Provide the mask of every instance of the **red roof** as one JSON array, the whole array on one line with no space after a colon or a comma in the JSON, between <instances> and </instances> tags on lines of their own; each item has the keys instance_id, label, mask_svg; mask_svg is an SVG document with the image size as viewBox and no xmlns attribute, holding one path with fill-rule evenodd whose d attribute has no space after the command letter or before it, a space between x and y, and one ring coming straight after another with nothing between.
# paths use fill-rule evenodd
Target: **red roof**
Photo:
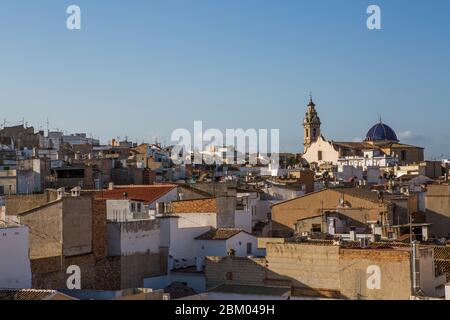
<instances>
[{"instance_id":1,"label":"red roof","mask_svg":"<svg viewBox=\"0 0 450 320\"><path fill-rule=\"evenodd\" d=\"M103 190L97 193L95 197L100 198L111 200L120 200L124 199L124 193L128 194L127 195L127 199L139 201L142 201L146 203L151 203L155 201L166 194L170 191L177 187L176 185L151 185L139 186L116 186L111 190Z\"/></svg>"}]
</instances>

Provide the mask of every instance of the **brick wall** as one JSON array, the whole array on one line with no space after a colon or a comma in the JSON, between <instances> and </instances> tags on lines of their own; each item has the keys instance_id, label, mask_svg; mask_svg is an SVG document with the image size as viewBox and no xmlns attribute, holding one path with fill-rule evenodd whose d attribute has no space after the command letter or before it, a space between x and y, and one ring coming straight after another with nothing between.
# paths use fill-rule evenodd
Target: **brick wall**
<instances>
[{"instance_id":1,"label":"brick wall","mask_svg":"<svg viewBox=\"0 0 450 320\"><path fill-rule=\"evenodd\" d=\"M36 253L31 261L33 280L33 288L42 289L51 289L66 288L66 284L67 276L66 271L68 266L73 265L77 265L81 268L82 286L83 289L102 289L107 290L120 289L120 271L121 267L120 260L107 258L107 236L106 213L106 201L101 199L91 199L90 197L68 198L72 201L79 199L90 202L92 210L92 228L90 228L92 235L92 249L90 253L68 257L61 256L61 250L55 251L49 247L53 242L60 247L59 242L50 235L61 233L58 227L61 223L52 222L49 218L53 216L48 209L43 209L42 214L34 214L23 218L35 227L30 235L30 239L33 247L40 244L39 238L39 234L44 233L48 235L44 240L47 244L38 251L34 250ZM61 220L57 211L54 218ZM34 220L39 220L43 224L36 224ZM41 218L45 215L46 219ZM49 232L52 230L56 232Z\"/></svg>"},{"instance_id":2,"label":"brick wall","mask_svg":"<svg viewBox=\"0 0 450 320\"><path fill-rule=\"evenodd\" d=\"M151 185L155 183L156 179L156 173L150 169L149 168L145 168L143 172L142 183L145 185Z\"/></svg>"},{"instance_id":3,"label":"brick wall","mask_svg":"<svg viewBox=\"0 0 450 320\"><path fill-rule=\"evenodd\" d=\"M164 274L163 270L161 270L161 255L158 253L137 253L125 256L121 256L121 286L123 289L128 288L139 288L143 286L143 279L148 277L157 276Z\"/></svg>"},{"instance_id":4,"label":"brick wall","mask_svg":"<svg viewBox=\"0 0 450 320\"><path fill-rule=\"evenodd\" d=\"M49 191L45 192L47 193L28 195L15 195L5 196L6 208L8 215L15 215L32 209L43 205L51 201L56 200L56 194Z\"/></svg>"},{"instance_id":5,"label":"brick wall","mask_svg":"<svg viewBox=\"0 0 450 320\"><path fill-rule=\"evenodd\" d=\"M58 257L52 257L36 259L31 260L32 282L32 288L37 289L47 289L62 288L64 281L64 275L62 271L63 267L65 263L63 258L60 256Z\"/></svg>"},{"instance_id":6,"label":"brick wall","mask_svg":"<svg viewBox=\"0 0 450 320\"><path fill-rule=\"evenodd\" d=\"M96 262L95 269L95 290L121 290L121 261L120 257L107 257L103 259Z\"/></svg>"},{"instance_id":7,"label":"brick wall","mask_svg":"<svg viewBox=\"0 0 450 320\"><path fill-rule=\"evenodd\" d=\"M72 265L76 265L80 267L81 271L81 283L82 289L94 289L95 285L95 260L92 254L84 255L72 257L68 257L58 256L31 260L32 278L32 287L35 289L54 289L67 288L66 283L67 279L70 275L66 274L67 268Z\"/></svg>"},{"instance_id":8,"label":"brick wall","mask_svg":"<svg viewBox=\"0 0 450 320\"><path fill-rule=\"evenodd\" d=\"M106 216L107 218L106 205L106 199L93 199L92 210L92 248L94 256L96 261L105 259L107 255L107 242L108 238L107 231L107 223Z\"/></svg>"},{"instance_id":9,"label":"brick wall","mask_svg":"<svg viewBox=\"0 0 450 320\"><path fill-rule=\"evenodd\" d=\"M86 166L84 172L83 188L86 189L95 189L94 176L93 168L89 166Z\"/></svg>"}]
</instances>

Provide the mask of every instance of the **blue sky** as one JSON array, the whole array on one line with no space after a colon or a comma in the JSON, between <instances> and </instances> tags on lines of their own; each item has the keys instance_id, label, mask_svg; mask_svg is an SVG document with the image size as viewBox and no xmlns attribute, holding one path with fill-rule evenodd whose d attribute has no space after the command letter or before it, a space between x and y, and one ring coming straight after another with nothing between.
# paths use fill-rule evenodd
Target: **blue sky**
<instances>
[{"instance_id":1,"label":"blue sky","mask_svg":"<svg viewBox=\"0 0 450 320\"><path fill-rule=\"evenodd\" d=\"M205 128L280 128L282 151L301 152L303 132L300 126L305 111L308 95L312 90L323 125L323 133L327 139L351 141L362 138L379 117L396 130L402 141L426 147L427 158L450 156L450 0L419 1L403 0L387 1L341 0L290 1L260 0L133 0L128 1L100 0L44 0L40 1L0 0L0 119L6 118L9 124L18 123L23 118L31 125L44 128L48 117L52 129L59 128L71 132L88 132L106 141L119 136L139 141L159 139L168 143L172 129L181 128L192 129L194 120L203 120ZM66 7L72 4L80 5L82 12L82 31L66 30ZM366 27L366 9L371 4L380 5L382 12L382 31L369 31Z\"/></svg>"}]
</instances>

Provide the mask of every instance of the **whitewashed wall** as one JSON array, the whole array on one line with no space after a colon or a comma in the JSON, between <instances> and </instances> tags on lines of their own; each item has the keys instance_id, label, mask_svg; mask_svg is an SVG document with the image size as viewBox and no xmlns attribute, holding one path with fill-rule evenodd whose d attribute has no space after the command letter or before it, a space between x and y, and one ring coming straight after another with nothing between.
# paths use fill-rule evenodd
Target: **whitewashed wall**
<instances>
[{"instance_id":1,"label":"whitewashed wall","mask_svg":"<svg viewBox=\"0 0 450 320\"><path fill-rule=\"evenodd\" d=\"M161 226L161 246L169 246L169 255L175 259L180 261L183 259L187 260L188 266L194 266L196 262L195 260L196 254L196 242L195 238L211 229L216 227L217 222L216 213L179 213L177 218L163 218ZM169 269L171 265L171 262L169 258Z\"/></svg>"},{"instance_id":2,"label":"whitewashed wall","mask_svg":"<svg viewBox=\"0 0 450 320\"><path fill-rule=\"evenodd\" d=\"M108 255L112 256L116 256L120 255L124 256L133 254L150 252L155 253L159 252L160 244L160 220L141 220L139 221L117 222L108 222Z\"/></svg>"},{"instance_id":3,"label":"whitewashed wall","mask_svg":"<svg viewBox=\"0 0 450 320\"><path fill-rule=\"evenodd\" d=\"M20 227L0 228L0 288L7 289L24 289L31 288L31 269L29 257L29 229L25 226L18 226Z\"/></svg>"},{"instance_id":4,"label":"whitewashed wall","mask_svg":"<svg viewBox=\"0 0 450 320\"><path fill-rule=\"evenodd\" d=\"M170 191L156 200L150 204L149 205L149 209L156 209L156 204L161 202L162 203L166 203L178 200L178 188L175 188Z\"/></svg>"},{"instance_id":5,"label":"whitewashed wall","mask_svg":"<svg viewBox=\"0 0 450 320\"><path fill-rule=\"evenodd\" d=\"M317 141L313 143L307 150L303 157L305 159L310 163L314 162L320 164L325 162L330 163L337 164L339 157L339 152L335 150L331 143L322 139L320 136ZM318 158L318 154L320 150L322 153L322 158L321 162Z\"/></svg>"},{"instance_id":6,"label":"whitewashed wall","mask_svg":"<svg viewBox=\"0 0 450 320\"><path fill-rule=\"evenodd\" d=\"M250 256L247 252L247 243L252 243L252 251L250 255L257 256L259 255L257 238L254 236L244 232L242 232L232 237L226 241L226 253L231 249L235 249L235 255L238 257L245 257Z\"/></svg>"}]
</instances>

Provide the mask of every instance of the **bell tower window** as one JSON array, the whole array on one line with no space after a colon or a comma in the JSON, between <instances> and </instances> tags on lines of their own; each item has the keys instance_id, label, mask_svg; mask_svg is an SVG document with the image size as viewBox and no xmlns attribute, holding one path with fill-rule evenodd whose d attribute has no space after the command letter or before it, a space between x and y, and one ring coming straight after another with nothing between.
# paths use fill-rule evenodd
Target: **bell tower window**
<instances>
[{"instance_id":1,"label":"bell tower window","mask_svg":"<svg viewBox=\"0 0 450 320\"><path fill-rule=\"evenodd\" d=\"M320 119L316 110L315 105L312 99L312 95L310 95L310 99L307 107L307 111L305 117L303 121L304 133L304 151L306 151L317 139L320 134L320 128L321 124Z\"/></svg>"}]
</instances>

